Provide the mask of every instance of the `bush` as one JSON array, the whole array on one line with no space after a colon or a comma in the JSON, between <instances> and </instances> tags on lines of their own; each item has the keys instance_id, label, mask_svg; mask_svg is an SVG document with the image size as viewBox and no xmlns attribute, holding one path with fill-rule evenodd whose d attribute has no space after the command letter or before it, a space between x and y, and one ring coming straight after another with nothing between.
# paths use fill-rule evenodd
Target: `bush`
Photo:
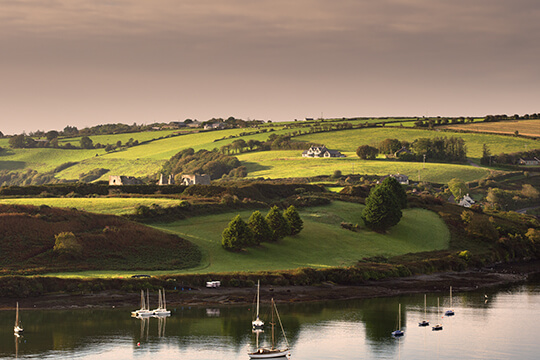
<instances>
[{"instance_id":1,"label":"bush","mask_svg":"<svg viewBox=\"0 0 540 360\"><path fill-rule=\"evenodd\" d=\"M67 255L79 257L82 253L82 246L72 232L63 232L56 235L55 236L56 241L52 251L58 252L56 253Z\"/></svg>"},{"instance_id":2,"label":"bush","mask_svg":"<svg viewBox=\"0 0 540 360\"><path fill-rule=\"evenodd\" d=\"M240 250L242 247L252 245L254 241L254 237L253 232L241 218L238 214L229 224L229 226L223 231L222 236L222 245L225 249L230 250Z\"/></svg>"},{"instance_id":3,"label":"bush","mask_svg":"<svg viewBox=\"0 0 540 360\"><path fill-rule=\"evenodd\" d=\"M295 235L299 233L300 233L303 228L303 220L301 219L299 214L294 205L290 205L284 213L284 217L287 221L289 224L291 230L290 231L290 235Z\"/></svg>"},{"instance_id":4,"label":"bush","mask_svg":"<svg viewBox=\"0 0 540 360\"><path fill-rule=\"evenodd\" d=\"M288 235L290 235L291 231L290 226L288 222L283 216L277 206L273 206L265 218L273 232L272 241L276 241L283 238Z\"/></svg>"}]
</instances>

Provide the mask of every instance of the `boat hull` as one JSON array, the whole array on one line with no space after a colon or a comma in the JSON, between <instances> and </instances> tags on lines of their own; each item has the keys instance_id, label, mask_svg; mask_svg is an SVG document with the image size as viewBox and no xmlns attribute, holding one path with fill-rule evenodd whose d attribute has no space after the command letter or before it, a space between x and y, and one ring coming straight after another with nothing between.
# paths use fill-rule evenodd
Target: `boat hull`
<instances>
[{"instance_id":1,"label":"boat hull","mask_svg":"<svg viewBox=\"0 0 540 360\"><path fill-rule=\"evenodd\" d=\"M289 357L290 353L288 349L283 350L273 349L275 350L267 349L260 349L257 351L252 353L248 353L250 359L265 359L280 358Z\"/></svg>"}]
</instances>

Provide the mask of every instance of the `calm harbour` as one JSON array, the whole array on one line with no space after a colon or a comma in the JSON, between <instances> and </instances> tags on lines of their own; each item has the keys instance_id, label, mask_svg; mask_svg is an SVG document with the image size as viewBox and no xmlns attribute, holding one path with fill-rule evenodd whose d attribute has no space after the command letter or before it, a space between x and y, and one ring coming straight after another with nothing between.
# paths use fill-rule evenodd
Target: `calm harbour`
<instances>
[{"instance_id":1,"label":"calm harbour","mask_svg":"<svg viewBox=\"0 0 540 360\"><path fill-rule=\"evenodd\" d=\"M450 305L449 293L427 294L426 320L430 321L430 326L419 328L418 323L424 320L424 294L349 301L334 301L315 303L277 304L291 348L291 360L348 359L536 359L540 351L536 329L540 321L540 282L529 284L463 293L454 293L452 299L455 316L442 316ZM25 331L23 337L15 337L13 333L14 311L0 311L0 358L5 359L162 359L249 359L247 352L255 348L255 338L251 330L253 306L170 307L173 316L165 319L150 318L145 321L130 317L130 309L56 310L23 310L20 314ZM398 305L401 304L401 321L405 336L393 339L391 332L397 328ZM260 338L261 343L269 343L269 327ZM269 299L263 299L261 314L264 318ZM431 331L436 322L442 322L443 331ZM440 298L440 314L437 309L437 298Z\"/></svg>"}]
</instances>

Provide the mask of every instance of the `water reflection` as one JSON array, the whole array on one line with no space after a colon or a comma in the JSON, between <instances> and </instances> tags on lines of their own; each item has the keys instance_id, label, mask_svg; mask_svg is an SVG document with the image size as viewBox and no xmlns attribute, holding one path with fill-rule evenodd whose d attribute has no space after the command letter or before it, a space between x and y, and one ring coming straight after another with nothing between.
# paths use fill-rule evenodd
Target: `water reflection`
<instances>
[{"instance_id":1,"label":"water reflection","mask_svg":"<svg viewBox=\"0 0 540 360\"><path fill-rule=\"evenodd\" d=\"M463 349L468 346L477 358L521 358L526 358L540 350L535 338L531 334L540 320L540 288L537 284L518 287L468 293L453 293L453 303L457 315L443 318L444 331L432 332L430 327L420 328L417 323L424 319L424 294L406 296L337 302L327 302L303 304L279 304L280 314L292 351L292 359L391 358L406 359L436 357L443 351L445 359L459 359L463 357ZM247 352L257 347L257 343L270 342L269 331L253 334L251 330L252 312L248 306L174 308L170 318L130 318L130 309L45 311L25 311L21 314L25 325L25 336L20 338L13 337L13 311L0 312L0 358L73 358L90 359L98 353L101 360L120 358L166 359L170 358L199 359L223 358L232 359L248 359ZM433 324L437 323L437 297L441 296L441 305L449 303L448 297L441 294L427 294L426 318ZM401 320L405 336L400 339L391 338L391 333L395 327L399 303L402 303ZM268 307L268 303L263 302L261 309ZM448 344L458 344L456 349Z\"/></svg>"}]
</instances>

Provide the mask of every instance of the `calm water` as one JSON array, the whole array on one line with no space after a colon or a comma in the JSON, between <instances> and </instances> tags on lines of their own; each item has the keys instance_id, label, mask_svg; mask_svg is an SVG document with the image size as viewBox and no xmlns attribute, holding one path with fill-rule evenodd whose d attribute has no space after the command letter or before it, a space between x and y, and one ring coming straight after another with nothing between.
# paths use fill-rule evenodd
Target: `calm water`
<instances>
[{"instance_id":1,"label":"calm water","mask_svg":"<svg viewBox=\"0 0 540 360\"><path fill-rule=\"evenodd\" d=\"M424 317L423 295L363 300L304 304L278 305L291 347L292 360L345 359L540 359L540 343L538 336L540 317L540 283L514 287L468 293L453 293L453 307L457 315L443 318L437 316L437 296L441 299L441 315L449 306L449 294L427 294L427 319L432 324L442 320L443 331L435 332L429 327L422 328L417 325ZM247 307L190 307L172 309L173 315L165 321L154 319L143 321L130 317L130 309L58 311L22 311L21 316L25 330L24 337L16 339L13 335L14 311L0 311L0 358L51 359L240 359L248 360L247 351L255 347L255 338L250 330L252 309ZM406 335L398 340L389 335L397 327L398 303L402 304L402 326ZM260 339L265 342L269 335L268 329ZM484 301L484 293L488 294L488 301Z\"/></svg>"}]
</instances>

